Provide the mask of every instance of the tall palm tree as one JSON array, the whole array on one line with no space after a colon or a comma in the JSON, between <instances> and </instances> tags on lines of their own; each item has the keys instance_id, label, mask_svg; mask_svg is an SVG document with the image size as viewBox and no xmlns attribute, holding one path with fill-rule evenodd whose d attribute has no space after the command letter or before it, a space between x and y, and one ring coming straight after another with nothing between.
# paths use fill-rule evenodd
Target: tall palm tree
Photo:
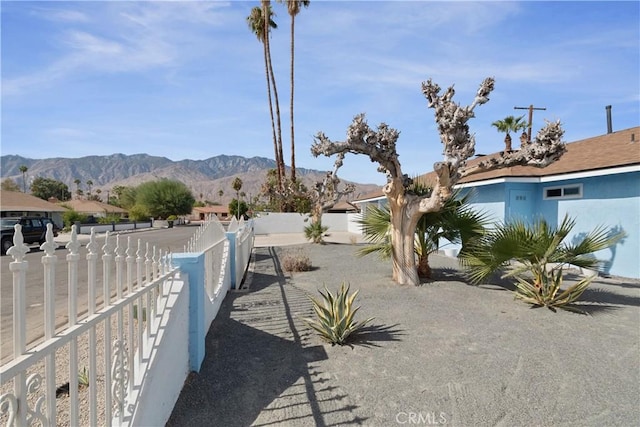
<instances>
[{"instance_id":1,"label":"tall palm tree","mask_svg":"<svg viewBox=\"0 0 640 427\"><path fill-rule=\"evenodd\" d=\"M482 235L488 222L488 217L485 213L477 212L470 207L469 202L472 193L460 197L460 192L456 191L453 197L447 201L442 211L426 213L422 216L417 224L415 236L416 242L415 248L418 259L418 273L420 277L431 278L431 269L428 259L429 255L438 250L439 240L443 238L455 243L462 243L463 248L462 253L471 240ZM391 237L391 214L387 206L382 208L370 207L363 218L358 222L361 224L364 237L371 244L360 249L358 253L363 256L376 252L384 259L390 258L392 254ZM412 191L417 194L425 194L431 191L430 187L415 183Z\"/></svg>"},{"instance_id":2,"label":"tall palm tree","mask_svg":"<svg viewBox=\"0 0 640 427\"><path fill-rule=\"evenodd\" d=\"M509 132L517 132L526 129L528 125L526 121L523 121L525 116L521 116L517 118L513 116L507 116L505 119L499 120L492 123L492 126L496 127L498 131L506 133L505 140L505 151L512 151L512 140Z\"/></svg>"},{"instance_id":3,"label":"tall palm tree","mask_svg":"<svg viewBox=\"0 0 640 427\"><path fill-rule=\"evenodd\" d=\"M282 180L280 183L281 191L284 189L285 169L282 144L281 117L279 106L279 101L275 76L273 69L270 48L270 32L271 11L270 0L261 0L263 16L265 21L264 25L265 31L265 44L269 69L269 76L271 81L274 97L274 102L276 110L276 128L277 132L279 157L280 161L279 167Z\"/></svg>"},{"instance_id":4,"label":"tall palm tree","mask_svg":"<svg viewBox=\"0 0 640 427\"><path fill-rule=\"evenodd\" d=\"M286 2L288 12L291 17L290 34L290 100L291 152L291 181L295 182L296 178L295 155L294 128L294 58L295 18L300 11L302 7L308 7L310 3L310 0L277 0Z\"/></svg>"},{"instance_id":5,"label":"tall palm tree","mask_svg":"<svg viewBox=\"0 0 640 427\"><path fill-rule=\"evenodd\" d=\"M86 182L88 189L88 197L91 198L91 194L93 183L93 181L91 180L87 180Z\"/></svg>"},{"instance_id":6,"label":"tall palm tree","mask_svg":"<svg viewBox=\"0 0 640 427\"><path fill-rule=\"evenodd\" d=\"M22 165L19 167L19 171L22 173L23 177L23 192L26 193L26 172L28 171L28 167L26 165Z\"/></svg>"},{"instance_id":7,"label":"tall palm tree","mask_svg":"<svg viewBox=\"0 0 640 427\"><path fill-rule=\"evenodd\" d=\"M240 204L240 191L242 187L243 183L241 179L237 177L233 180L232 184L232 188L236 191L236 202L238 207L237 212L237 217L239 220Z\"/></svg>"},{"instance_id":8,"label":"tall palm tree","mask_svg":"<svg viewBox=\"0 0 640 427\"><path fill-rule=\"evenodd\" d=\"M268 35L264 28L277 28L277 24L271 18L273 14L270 7L268 7L268 14L263 14L263 8L256 6L251 11L246 20L249 27L263 46L263 50L265 66L265 74L267 85L267 90L271 123L277 174L278 179L277 182L279 188L282 187L283 169L282 151L279 145L276 130L271 91L270 68L270 52L268 48Z\"/></svg>"},{"instance_id":9,"label":"tall palm tree","mask_svg":"<svg viewBox=\"0 0 640 427\"><path fill-rule=\"evenodd\" d=\"M76 194L78 198L80 198L81 190L80 191L80 186L81 180L77 178L74 181L74 182L76 185Z\"/></svg>"}]
</instances>

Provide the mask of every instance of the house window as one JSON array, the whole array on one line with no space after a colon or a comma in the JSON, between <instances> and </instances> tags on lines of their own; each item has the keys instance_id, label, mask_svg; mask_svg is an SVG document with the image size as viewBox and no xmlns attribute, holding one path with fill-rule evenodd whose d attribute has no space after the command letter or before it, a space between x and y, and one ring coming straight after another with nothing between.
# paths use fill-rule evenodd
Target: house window
<instances>
[{"instance_id":1,"label":"house window","mask_svg":"<svg viewBox=\"0 0 640 427\"><path fill-rule=\"evenodd\" d=\"M582 184L576 184L574 185L570 185L558 187L549 187L544 189L544 200L553 199L563 199L582 198Z\"/></svg>"}]
</instances>

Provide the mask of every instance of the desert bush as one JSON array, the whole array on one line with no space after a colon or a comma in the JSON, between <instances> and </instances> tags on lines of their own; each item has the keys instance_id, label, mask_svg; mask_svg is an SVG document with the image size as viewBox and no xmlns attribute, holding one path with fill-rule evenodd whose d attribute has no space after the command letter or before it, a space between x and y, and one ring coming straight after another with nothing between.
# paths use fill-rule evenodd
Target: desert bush
<instances>
[{"instance_id":1,"label":"desert bush","mask_svg":"<svg viewBox=\"0 0 640 427\"><path fill-rule=\"evenodd\" d=\"M307 271L311 270L312 265L309 256L300 251L294 253L292 252L284 254L282 261L282 266L285 271L290 272L298 272Z\"/></svg>"},{"instance_id":2,"label":"desert bush","mask_svg":"<svg viewBox=\"0 0 640 427\"><path fill-rule=\"evenodd\" d=\"M542 218L532 225L519 221L500 225L472 243L469 250L461 254L462 263L468 270L470 281L475 284L482 282L497 270L504 269L508 270L502 277L514 277L516 281L515 297L529 304L547 307L552 310L559 308L574 311L581 311L570 305L577 300L592 281L593 276L581 280L562 291L563 269L568 265L584 268L599 269L601 263L591 253L610 247L624 237L624 233L611 233L603 227L599 227L570 244L564 241L575 226L575 221L566 216L559 227L553 227Z\"/></svg>"},{"instance_id":3,"label":"desert bush","mask_svg":"<svg viewBox=\"0 0 640 427\"><path fill-rule=\"evenodd\" d=\"M87 220L87 216L76 211L71 208L63 213L63 221L65 230L70 230L72 225L78 222L82 223Z\"/></svg>"},{"instance_id":4,"label":"desert bush","mask_svg":"<svg viewBox=\"0 0 640 427\"><path fill-rule=\"evenodd\" d=\"M369 318L361 322L354 321L354 316L360 307L353 307L354 301L359 292L359 289L349 296L350 285L343 282L339 290L335 295L325 286L325 292L319 291L322 297L321 301L310 296L309 297L313 304L313 308L317 318L318 319L304 318L305 323L317 332L322 339L332 344L344 345L351 334L362 328L374 318Z\"/></svg>"},{"instance_id":5,"label":"desert bush","mask_svg":"<svg viewBox=\"0 0 640 427\"><path fill-rule=\"evenodd\" d=\"M304 228L305 237L310 240L314 243L324 243L323 236L328 229L329 228L322 225L321 221L316 221L318 222L313 222L309 225Z\"/></svg>"},{"instance_id":6,"label":"desert bush","mask_svg":"<svg viewBox=\"0 0 640 427\"><path fill-rule=\"evenodd\" d=\"M98 219L98 223L101 224L106 224L119 223L120 221L120 216L111 214L105 217L99 217Z\"/></svg>"}]
</instances>

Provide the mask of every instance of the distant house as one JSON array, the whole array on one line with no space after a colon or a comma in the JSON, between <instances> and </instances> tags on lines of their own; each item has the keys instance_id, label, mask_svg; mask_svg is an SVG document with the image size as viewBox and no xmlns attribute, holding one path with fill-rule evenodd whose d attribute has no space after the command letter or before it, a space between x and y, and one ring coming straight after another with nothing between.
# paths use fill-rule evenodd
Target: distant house
<instances>
[{"instance_id":1,"label":"distant house","mask_svg":"<svg viewBox=\"0 0 640 427\"><path fill-rule=\"evenodd\" d=\"M215 206L198 207L194 207L191 214L190 219L194 221L201 221L206 219L209 215L213 215L217 216L218 220L223 221L231 221L231 216L228 207L219 205L213 205Z\"/></svg>"},{"instance_id":2,"label":"distant house","mask_svg":"<svg viewBox=\"0 0 640 427\"><path fill-rule=\"evenodd\" d=\"M117 216L121 218L125 217L129 213L125 209L97 201L89 200L83 200L76 199L62 202L61 201L61 206L67 207L75 211L93 218L105 218L109 216Z\"/></svg>"},{"instance_id":3,"label":"distant house","mask_svg":"<svg viewBox=\"0 0 640 427\"><path fill-rule=\"evenodd\" d=\"M0 215L3 217L28 216L38 216L51 218L61 229L63 225L62 214L65 210L64 208L31 195L20 192L15 192L0 190Z\"/></svg>"},{"instance_id":4,"label":"distant house","mask_svg":"<svg viewBox=\"0 0 640 427\"><path fill-rule=\"evenodd\" d=\"M347 201L340 201L337 203L326 212L333 213L357 213L359 212L359 208L353 204Z\"/></svg>"},{"instance_id":5,"label":"distant house","mask_svg":"<svg viewBox=\"0 0 640 427\"><path fill-rule=\"evenodd\" d=\"M573 232L567 239L571 239L585 234L600 226L608 227L611 232L624 231L627 236L614 247L595 253L596 257L605 261L604 273L633 278L640 278L640 127L627 129L566 144L567 152L556 162L545 168L518 166L471 175L462 179L456 187L473 191L472 204L478 209L487 212L497 221L507 222L517 219L529 222L541 217L555 227L567 215L577 220ZM383 196L354 201L361 205L386 203ZM434 172L421 176L426 182L434 181ZM480 162L478 158L468 161L468 166ZM500 156L499 152L490 156Z\"/></svg>"}]
</instances>

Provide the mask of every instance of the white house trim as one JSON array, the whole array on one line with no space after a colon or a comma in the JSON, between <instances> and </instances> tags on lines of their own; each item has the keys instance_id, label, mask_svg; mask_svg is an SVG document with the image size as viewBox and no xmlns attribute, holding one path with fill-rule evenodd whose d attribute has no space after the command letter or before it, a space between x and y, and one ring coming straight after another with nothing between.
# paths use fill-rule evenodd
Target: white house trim
<instances>
[{"instance_id":1,"label":"white house trim","mask_svg":"<svg viewBox=\"0 0 640 427\"><path fill-rule=\"evenodd\" d=\"M539 177L505 177L473 182L458 184L453 187L457 188L466 188L505 183L544 183L568 180L620 174L640 171L640 165L630 165L621 167L587 171Z\"/></svg>"}]
</instances>

